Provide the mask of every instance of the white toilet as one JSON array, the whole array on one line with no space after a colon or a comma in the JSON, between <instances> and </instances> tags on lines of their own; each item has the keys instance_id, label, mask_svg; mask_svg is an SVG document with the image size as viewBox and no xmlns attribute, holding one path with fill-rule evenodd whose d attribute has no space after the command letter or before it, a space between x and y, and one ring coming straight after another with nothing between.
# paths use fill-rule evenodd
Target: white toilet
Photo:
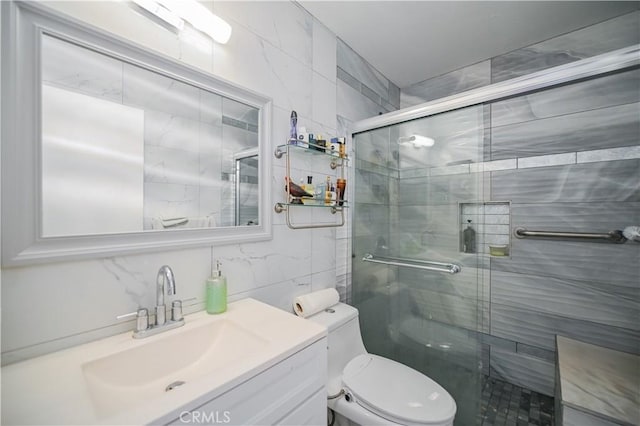
<instances>
[{"instance_id":1,"label":"white toilet","mask_svg":"<svg viewBox=\"0 0 640 426\"><path fill-rule=\"evenodd\" d=\"M446 390L430 378L411 368L386 358L367 353L361 338L357 309L341 302L326 310L307 318L328 328L328 406L336 412L352 421L362 425L417 425L452 426L456 412L456 403Z\"/></svg>"}]
</instances>

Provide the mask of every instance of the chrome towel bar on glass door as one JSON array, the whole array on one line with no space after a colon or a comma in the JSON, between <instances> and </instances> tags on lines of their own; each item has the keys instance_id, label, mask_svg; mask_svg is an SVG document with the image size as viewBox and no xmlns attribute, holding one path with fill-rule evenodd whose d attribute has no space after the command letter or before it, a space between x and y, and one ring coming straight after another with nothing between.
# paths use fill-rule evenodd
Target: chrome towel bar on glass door
<instances>
[{"instance_id":1,"label":"chrome towel bar on glass door","mask_svg":"<svg viewBox=\"0 0 640 426\"><path fill-rule=\"evenodd\" d=\"M461 271L461 266L456 264L423 260L419 259L410 259L387 257L375 257L371 254L365 254L362 260L368 262L378 263L382 264L405 267L449 273L454 274Z\"/></svg>"},{"instance_id":2,"label":"chrome towel bar on glass door","mask_svg":"<svg viewBox=\"0 0 640 426\"><path fill-rule=\"evenodd\" d=\"M565 239L599 240L604 240L616 243L624 243L627 239L623 236L622 231L618 230L611 231L607 233L585 233L565 232L543 231L533 231L520 227L514 228L514 234L517 238L536 237L567 238Z\"/></svg>"}]
</instances>

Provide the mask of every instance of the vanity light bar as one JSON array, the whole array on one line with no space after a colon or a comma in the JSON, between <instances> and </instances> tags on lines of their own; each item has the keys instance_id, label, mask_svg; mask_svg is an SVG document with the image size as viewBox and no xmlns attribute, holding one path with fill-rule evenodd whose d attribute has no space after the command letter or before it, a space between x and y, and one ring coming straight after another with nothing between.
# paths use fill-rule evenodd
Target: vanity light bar
<instances>
[{"instance_id":1,"label":"vanity light bar","mask_svg":"<svg viewBox=\"0 0 640 426\"><path fill-rule=\"evenodd\" d=\"M184 20L174 13L162 6L154 0L131 0L138 6L147 11L178 30L181 31L184 29Z\"/></svg>"},{"instance_id":2,"label":"vanity light bar","mask_svg":"<svg viewBox=\"0 0 640 426\"><path fill-rule=\"evenodd\" d=\"M173 27L181 31L185 29L185 21L191 24L194 28L210 37L215 41L222 44L227 43L232 33L232 28L226 21L211 12L204 6L195 0L131 0L137 5L156 16Z\"/></svg>"},{"instance_id":3,"label":"vanity light bar","mask_svg":"<svg viewBox=\"0 0 640 426\"><path fill-rule=\"evenodd\" d=\"M191 24L195 28L211 37L215 41L222 44L227 43L232 33L232 28L226 21L214 14L196 0L155 0L160 4L180 17Z\"/></svg>"}]
</instances>

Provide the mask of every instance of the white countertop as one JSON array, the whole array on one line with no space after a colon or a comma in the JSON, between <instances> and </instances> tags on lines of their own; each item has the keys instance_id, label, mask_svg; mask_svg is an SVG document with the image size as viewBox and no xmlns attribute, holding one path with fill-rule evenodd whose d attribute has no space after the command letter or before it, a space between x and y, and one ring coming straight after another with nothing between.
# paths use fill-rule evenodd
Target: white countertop
<instances>
[{"instance_id":1,"label":"white countertop","mask_svg":"<svg viewBox=\"0 0 640 426\"><path fill-rule=\"evenodd\" d=\"M609 418L619 423L635 425L640 425L640 356L617 351L578 341L561 336L557 336L558 359L561 385L562 404L584 411Z\"/></svg>"},{"instance_id":2,"label":"white countertop","mask_svg":"<svg viewBox=\"0 0 640 426\"><path fill-rule=\"evenodd\" d=\"M217 315L211 315L201 312L185 316L186 324L182 327L143 339L133 339L130 332L118 335L3 367L1 371L2 395L2 424L49 424L138 424L159 423L172 420L176 410L189 406L194 407L214 398L281 361L327 335L324 327L252 299L244 299L229 304L227 312ZM266 340L264 346L239 360L233 361L168 393L153 398L110 417L101 416L92 400L82 368L90 362L121 351L143 345L148 341L170 337L172 333L180 333L222 318L232 319Z\"/></svg>"}]
</instances>

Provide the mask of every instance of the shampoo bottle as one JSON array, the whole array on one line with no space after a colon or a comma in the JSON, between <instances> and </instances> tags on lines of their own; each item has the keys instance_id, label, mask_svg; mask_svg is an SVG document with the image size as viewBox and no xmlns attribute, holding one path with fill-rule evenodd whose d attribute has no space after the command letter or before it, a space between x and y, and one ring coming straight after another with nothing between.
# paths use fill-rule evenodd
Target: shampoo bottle
<instances>
[{"instance_id":1,"label":"shampoo bottle","mask_svg":"<svg viewBox=\"0 0 640 426\"><path fill-rule=\"evenodd\" d=\"M227 286L226 277L222 275L220 268L221 265L219 261L216 261L216 270L212 271L212 275L206 282L206 311L210 314L217 314L225 312L227 308Z\"/></svg>"},{"instance_id":2,"label":"shampoo bottle","mask_svg":"<svg viewBox=\"0 0 640 426\"><path fill-rule=\"evenodd\" d=\"M475 230L471 226L471 220L467 220L468 224L467 228L463 232L463 251L466 253L476 253L476 234Z\"/></svg>"},{"instance_id":3,"label":"shampoo bottle","mask_svg":"<svg viewBox=\"0 0 640 426\"><path fill-rule=\"evenodd\" d=\"M297 145L298 143L297 121L297 115L296 111L292 111L291 113L290 120L290 127L289 144Z\"/></svg>"},{"instance_id":4,"label":"shampoo bottle","mask_svg":"<svg viewBox=\"0 0 640 426\"><path fill-rule=\"evenodd\" d=\"M307 176L307 182L308 183L300 185L302 186L304 190L310 194L314 194L314 198L313 199L305 198L307 199L302 199L303 204L305 204L312 205L316 203L315 196L315 190L314 186L312 182L312 176Z\"/></svg>"}]
</instances>

